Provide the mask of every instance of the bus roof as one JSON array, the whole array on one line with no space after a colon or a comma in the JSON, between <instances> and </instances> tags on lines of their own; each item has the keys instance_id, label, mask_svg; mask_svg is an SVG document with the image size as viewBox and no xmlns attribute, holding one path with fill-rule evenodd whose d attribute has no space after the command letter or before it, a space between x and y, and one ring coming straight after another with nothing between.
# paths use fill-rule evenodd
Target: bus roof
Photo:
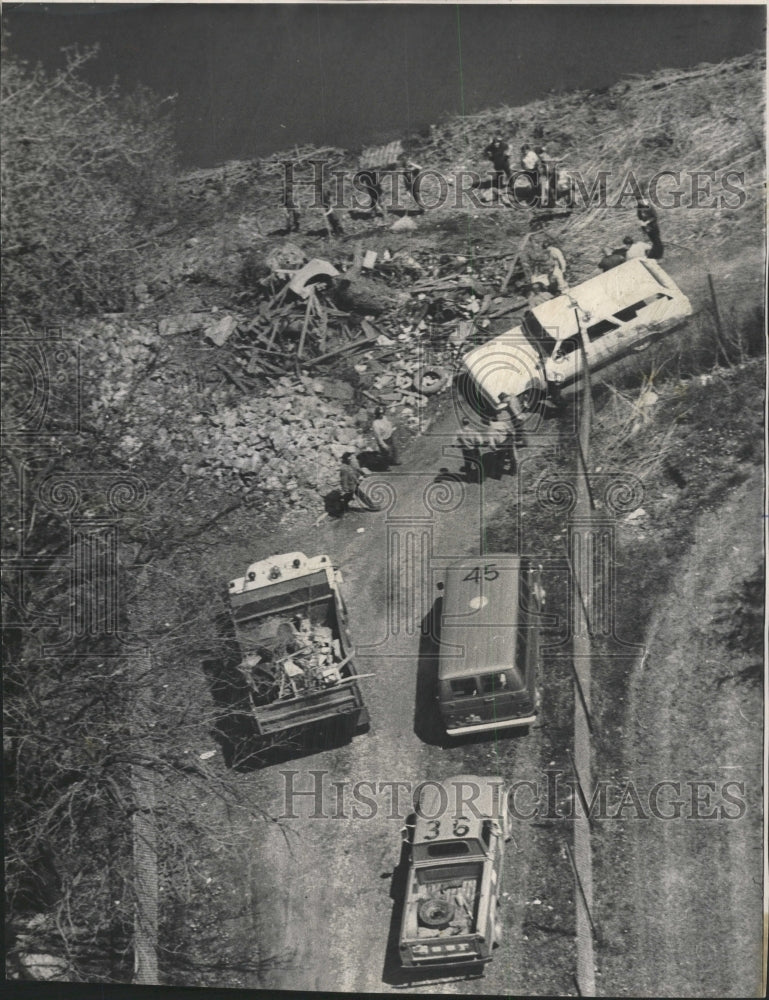
<instances>
[{"instance_id":1,"label":"bus roof","mask_svg":"<svg viewBox=\"0 0 769 1000\"><path fill-rule=\"evenodd\" d=\"M444 680L476 674L481 671L514 667L521 612L521 571L527 568L528 562L522 557L505 553L468 558L448 568L445 579L441 628L441 650L438 679Z\"/></svg>"},{"instance_id":2,"label":"bus roof","mask_svg":"<svg viewBox=\"0 0 769 1000\"><path fill-rule=\"evenodd\" d=\"M582 313L595 319L606 318L623 309L650 296L660 293L683 298L682 294L675 284L655 261L637 258L628 261L602 274L597 275L578 285L571 287L568 292L536 306L532 312L539 324L557 340L564 340L579 333L574 310L577 305Z\"/></svg>"}]
</instances>

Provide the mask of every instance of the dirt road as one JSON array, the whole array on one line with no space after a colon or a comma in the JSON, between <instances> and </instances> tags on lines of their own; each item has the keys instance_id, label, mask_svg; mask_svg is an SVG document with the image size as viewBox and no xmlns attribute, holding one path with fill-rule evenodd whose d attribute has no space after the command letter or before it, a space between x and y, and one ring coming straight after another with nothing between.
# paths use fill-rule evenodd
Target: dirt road
<instances>
[{"instance_id":1,"label":"dirt road","mask_svg":"<svg viewBox=\"0 0 769 1000\"><path fill-rule=\"evenodd\" d=\"M290 809L301 818L286 820L287 840L274 830L262 853L270 862L255 867L254 899L276 899L268 926L262 920L262 951L291 952L284 965L263 977L260 986L358 992L387 990L403 981L393 960L399 910L390 893L400 853L400 831L411 804L411 790L421 780L470 772L536 780L548 763L549 745L541 727L449 745L431 720L433 706L427 675L435 669L434 651L419 630L437 594L435 572L444 560L479 552L483 543L483 527L491 510L518 487L515 477L480 485L440 479L460 465L457 450L443 452L457 423L448 413L429 432L413 442L402 466L383 477L391 489L389 511L351 513L339 522L327 522L305 539L293 537L292 546L331 553L342 569L360 671L376 675L362 682L372 721L371 731L346 746L300 758L254 775L263 796L270 796L274 813L286 812L281 801L288 780L294 790L310 790L322 779L325 793L321 810L312 796L294 797ZM548 831L519 823L508 851L502 911L506 937L481 982L484 993L526 992L541 974L542 951L557 949L540 991L570 992L568 968L571 943L560 937L544 939L535 928L525 926L532 899L536 915L549 906L550 915L560 907L548 900L542 878L531 884L533 857L539 867L554 849ZM368 781L376 788L377 815L353 819L349 782ZM479 981L415 986L418 991L479 992ZM386 782L405 782L398 803ZM366 816L373 810L358 805L358 812Z\"/></svg>"},{"instance_id":2,"label":"dirt road","mask_svg":"<svg viewBox=\"0 0 769 1000\"><path fill-rule=\"evenodd\" d=\"M375 675L362 682L372 719L371 731L347 745L270 767L249 777L255 793L274 815L297 814L272 830L248 878L261 951L284 959L252 985L283 989L382 992L404 984L394 957L399 909L393 878L400 854L400 832L414 785L424 779L473 772L536 782L559 768L567 772L572 720L571 679L565 662L546 666L542 723L528 732L449 744L430 720L429 678L435 669L434 651L418 627L435 599L434 572L444 560L484 550L484 526L493 510L530 478L477 485L441 481L440 468L457 469L458 458L441 452L456 421L446 413L431 432L413 441L402 467L383 477L392 489L388 511L356 514L271 544L331 554L342 569L361 672ZM761 554L760 479L752 475L721 508L703 512L692 547L675 578L675 593L659 596L659 608L646 634L646 654L616 694L619 767L642 792L663 779L681 783L686 805L677 819L602 823L595 885L604 938L596 953L599 992L606 995L752 995L759 980L760 887L754 879L760 847L760 772L745 763L760 761L760 696L749 687L719 678L740 666L707 630L720 600L757 564ZM572 836L568 819L518 823L506 858L502 904L505 938L481 981L411 984L409 992L573 995L574 929L572 878L564 846ZM693 818L689 782L716 781L716 821ZM353 818L349 783L370 781L377 810L358 804L359 818ZM723 780L744 782L745 813L720 797ZM322 797L296 795L286 809L286 782L296 791L324 790ZM395 782L404 782L399 803L395 801ZM615 867L600 867L609 855L616 859Z\"/></svg>"}]
</instances>

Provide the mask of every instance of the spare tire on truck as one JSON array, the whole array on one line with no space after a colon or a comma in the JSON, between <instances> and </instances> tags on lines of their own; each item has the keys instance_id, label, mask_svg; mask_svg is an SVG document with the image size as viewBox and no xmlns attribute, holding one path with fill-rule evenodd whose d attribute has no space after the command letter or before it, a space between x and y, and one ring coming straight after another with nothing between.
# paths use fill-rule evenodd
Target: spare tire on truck
<instances>
[{"instance_id":1,"label":"spare tire on truck","mask_svg":"<svg viewBox=\"0 0 769 1000\"><path fill-rule=\"evenodd\" d=\"M442 929L448 926L454 915L455 908L452 902L440 897L431 897L420 902L418 909L418 917L422 924L431 928Z\"/></svg>"}]
</instances>

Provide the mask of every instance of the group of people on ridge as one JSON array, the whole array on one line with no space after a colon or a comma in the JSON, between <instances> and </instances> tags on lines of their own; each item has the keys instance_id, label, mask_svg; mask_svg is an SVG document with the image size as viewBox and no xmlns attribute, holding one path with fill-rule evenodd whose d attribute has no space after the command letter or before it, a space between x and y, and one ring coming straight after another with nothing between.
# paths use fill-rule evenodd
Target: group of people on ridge
<instances>
[{"instance_id":1,"label":"group of people on ridge","mask_svg":"<svg viewBox=\"0 0 769 1000\"><path fill-rule=\"evenodd\" d=\"M461 427L455 438L453 446L461 449L463 460L463 473L467 482L474 482L486 472L495 479L500 479L504 471L515 474L518 464L518 448L527 445L524 410L517 398L504 392L499 394L495 416L484 418L481 430L474 428L469 418L463 418Z\"/></svg>"},{"instance_id":2,"label":"group of people on ridge","mask_svg":"<svg viewBox=\"0 0 769 1000\"><path fill-rule=\"evenodd\" d=\"M369 212L373 217L386 218L386 212L383 203L382 173L389 172L402 177L407 192L416 203L418 213L424 212L419 200L419 178L423 168L407 158L404 153L398 161L385 168L364 168L357 171L352 178L354 190L368 199L368 206L363 206L363 210ZM294 184L292 175L289 171L284 178L283 187L283 206L286 214L287 232L299 232L300 213L294 192ZM320 190L320 202L328 235L343 236L344 229L335 210L331 185L326 183Z\"/></svg>"},{"instance_id":3,"label":"group of people on ridge","mask_svg":"<svg viewBox=\"0 0 769 1000\"><path fill-rule=\"evenodd\" d=\"M558 180L557 161L549 155L544 146L533 147L529 144L522 144L520 151L519 168L514 172L518 176L524 176L529 180L533 193L533 202L542 204L548 200L554 205L558 192ZM509 185L514 176L510 160L509 145L497 133L483 151L484 157L491 161L494 172L491 187L498 192Z\"/></svg>"}]
</instances>

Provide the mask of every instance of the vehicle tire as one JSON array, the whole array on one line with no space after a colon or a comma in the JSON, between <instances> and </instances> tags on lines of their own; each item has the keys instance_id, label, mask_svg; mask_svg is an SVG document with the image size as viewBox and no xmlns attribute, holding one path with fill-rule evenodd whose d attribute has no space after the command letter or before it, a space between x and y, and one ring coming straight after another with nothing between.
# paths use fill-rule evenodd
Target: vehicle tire
<instances>
[{"instance_id":1,"label":"vehicle tire","mask_svg":"<svg viewBox=\"0 0 769 1000\"><path fill-rule=\"evenodd\" d=\"M429 396L437 393L443 390L450 383L450 375L444 369L436 365L426 367L422 372L414 376L413 384L417 391L424 395Z\"/></svg>"},{"instance_id":2,"label":"vehicle tire","mask_svg":"<svg viewBox=\"0 0 769 1000\"><path fill-rule=\"evenodd\" d=\"M529 412L537 409L541 404L544 398L545 393L542 387L538 385L531 385L523 392L518 395L519 402L525 411Z\"/></svg>"},{"instance_id":3,"label":"vehicle tire","mask_svg":"<svg viewBox=\"0 0 769 1000\"><path fill-rule=\"evenodd\" d=\"M432 897L421 901L418 907L418 913L419 919L424 926L437 929L442 929L448 926L454 915L455 907L451 901L436 897Z\"/></svg>"}]
</instances>

